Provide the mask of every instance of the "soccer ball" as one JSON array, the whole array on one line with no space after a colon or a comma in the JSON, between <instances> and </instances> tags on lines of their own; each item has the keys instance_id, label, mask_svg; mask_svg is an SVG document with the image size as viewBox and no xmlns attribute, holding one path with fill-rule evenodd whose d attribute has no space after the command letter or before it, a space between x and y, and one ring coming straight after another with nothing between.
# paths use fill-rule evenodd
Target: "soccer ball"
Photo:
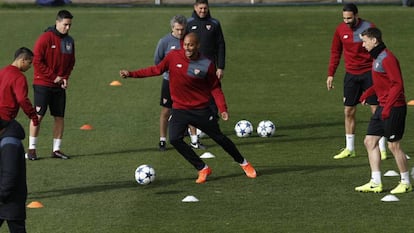
<instances>
[{"instance_id":1,"label":"soccer ball","mask_svg":"<svg viewBox=\"0 0 414 233\"><path fill-rule=\"evenodd\" d=\"M264 121L260 121L257 127L257 132L260 137L270 137L274 135L276 128L273 122L269 120L262 120Z\"/></svg>"},{"instance_id":2,"label":"soccer ball","mask_svg":"<svg viewBox=\"0 0 414 233\"><path fill-rule=\"evenodd\" d=\"M135 171L135 179L139 185L146 185L151 183L154 182L155 178L155 170L149 165L143 164L145 165L140 165Z\"/></svg>"},{"instance_id":3,"label":"soccer ball","mask_svg":"<svg viewBox=\"0 0 414 233\"><path fill-rule=\"evenodd\" d=\"M248 137L252 134L253 130L253 126L249 121L245 120L239 120L241 121L237 122L234 128L235 132L238 137Z\"/></svg>"}]
</instances>

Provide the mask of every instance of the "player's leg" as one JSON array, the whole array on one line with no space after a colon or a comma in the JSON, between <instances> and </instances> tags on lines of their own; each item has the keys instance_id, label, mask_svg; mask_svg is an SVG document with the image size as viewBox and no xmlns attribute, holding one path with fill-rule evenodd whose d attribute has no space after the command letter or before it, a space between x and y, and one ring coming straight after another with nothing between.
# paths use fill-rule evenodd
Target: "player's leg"
<instances>
[{"instance_id":1,"label":"player's leg","mask_svg":"<svg viewBox=\"0 0 414 233\"><path fill-rule=\"evenodd\" d=\"M163 79L161 90L160 106L162 107L160 114L160 118L159 122L160 130L159 151L165 151L166 149L167 132L168 126L168 120L171 114L172 102L169 87L169 81L165 79Z\"/></svg>"},{"instance_id":2,"label":"player's leg","mask_svg":"<svg viewBox=\"0 0 414 233\"><path fill-rule=\"evenodd\" d=\"M7 222L10 233L26 233L25 220L7 220Z\"/></svg>"},{"instance_id":3,"label":"player's leg","mask_svg":"<svg viewBox=\"0 0 414 233\"><path fill-rule=\"evenodd\" d=\"M169 123L169 136L170 144L173 145L176 150L192 165L199 171L199 175L202 170L205 169L204 171L209 171L205 174L212 172L208 167L199 157L193 150L190 145L184 142L184 133L187 129L191 117L186 110L182 110L172 109L171 113L171 117ZM205 178L202 182L195 182L200 183L205 182ZM204 178L208 177L206 175Z\"/></svg>"},{"instance_id":4,"label":"player's leg","mask_svg":"<svg viewBox=\"0 0 414 233\"><path fill-rule=\"evenodd\" d=\"M33 86L34 94L34 103L35 109L39 119L39 122L41 122L43 118L46 113L51 97L50 88L42 86L35 85ZM30 121L29 128L29 142L28 151L26 154L26 158L30 160L36 160L38 159L36 151L38 136L40 132L40 124L36 126L34 126L32 121Z\"/></svg>"},{"instance_id":5,"label":"player's leg","mask_svg":"<svg viewBox=\"0 0 414 233\"><path fill-rule=\"evenodd\" d=\"M356 105L358 104L360 92L361 91L358 84L357 76L347 73L345 74L343 87L344 99L343 97L344 105L344 117L345 131L346 147L338 154L333 157L335 159L339 159L351 157L355 157L355 147L354 149L356 118L355 120L356 110Z\"/></svg>"},{"instance_id":6,"label":"player's leg","mask_svg":"<svg viewBox=\"0 0 414 233\"><path fill-rule=\"evenodd\" d=\"M207 109L203 111L199 111L200 116L196 116L197 122L192 122L192 124L201 130L205 133L224 149L243 169L248 177L252 178L256 178L256 172L252 165L244 158L234 143L226 136L222 133L219 127L218 121L215 119L215 115L211 109Z\"/></svg>"},{"instance_id":7,"label":"player's leg","mask_svg":"<svg viewBox=\"0 0 414 233\"><path fill-rule=\"evenodd\" d=\"M361 84L363 92L364 91L368 89L368 88L372 86L372 76L371 72L367 72L362 75L361 74L362 82ZM381 137L381 138L379 142L379 147L381 155L381 160L386 160L387 158L386 141L387 141L385 137ZM371 96L367 98L366 103L370 105L372 115L373 114L374 114L379 103L378 104L378 100L377 96Z\"/></svg>"},{"instance_id":8,"label":"player's leg","mask_svg":"<svg viewBox=\"0 0 414 233\"><path fill-rule=\"evenodd\" d=\"M66 102L66 93L65 89L57 88L53 88L53 97L50 103L50 110L51 114L54 118L53 135L53 140L51 158L69 159L69 156L65 154L61 151L61 147L64 130L64 121Z\"/></svg>"},{"instance_id":9,"label":"player's leg","mask_svg":"<svg viewBox=\"0 0 414 233\"><path fill-rule=\"evenodd\" d=\"M366 184L355 188L356 191L365 192L382 192L382 186L380 165L381 161L380 157L380 153L378 143L380 139L384 134L384 128L381 119L381 113L378 109L377 112L372 116L367 130L367 134L364 140L364 142L368 155L371 172L371 177L370 181Z\"/></svg>"},{"instance_id":10,"label":"player's leg","mask_svg":"<svg viewBox=\"0 0 414 233\"><path fill-rule=\"evenodd\" d=\"M200 142L199 138L197 134L197 128L191 125L189 125L189 129L190 135L191 144L190 144L193 148L198 149L206 149L206 146Z\"/></svg>"},{"instance_id":11,"label":"player's leg","mask_svg":"<svg viewBox=\"0 0 414 233\"><path fill-rule=\"evenodd\" d=\"M412 191L412 186L410 182L408 165L406 156L403 150L402 150L400 142L403 136L405 128L405 121L406 117L407 109L406 105L399 107L393 107L390 114L390 117L384 121L385 135L388 139L388 147L392 153L394 157L400 173L401 179L399 185L390 192L394 194L403 193Z\"/></svg>"}]
</instances>

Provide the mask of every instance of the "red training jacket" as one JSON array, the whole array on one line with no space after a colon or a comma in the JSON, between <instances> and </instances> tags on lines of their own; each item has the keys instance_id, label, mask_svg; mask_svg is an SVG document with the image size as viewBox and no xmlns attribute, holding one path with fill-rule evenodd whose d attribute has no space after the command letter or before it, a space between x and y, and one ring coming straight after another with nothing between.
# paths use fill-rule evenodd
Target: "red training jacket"
<instances>
[{"instance_id":1,"label":"red training jacket","mask_svg":"<svg viewBox=\"0 0 414 233\"><path fill-rule=\"evenodd\" d=\"M227 107L224 95L220 86L220 83L215 72L215 66L210 60L205 57L201 57L196 60L191 60L186 57L183 49L178 50L171 50L163 60L157 65L129 72L131 77L137 78L141 78L160 75L166 71L169 71L170 89L171 96L173 103L173 108L186 110L199 109L208 108L211 97L213 97L220 112L227 112Z\"/></svg>"},{"instance_id":2,"label":"red training jacket","mask_svg":"<svg viewBox=\"0 0 414 233\"><path fill-rule=\"evenodd\" d=\"M371 70L372 60L370 55L362 45L362 41L359 35L366 29L371 27L375 27L375 25L369 22L359 18L358 26L357 24L355 28L351 29L347 24L343 22L337 26L332 40L330 60L328 70L328 76L334 76L340 61L342 53L344 54L345 71L350 74L357 75L362 74Z\"/></svg>"},{"instance_id":3,"label":"red training jacket","mask_svg":"<svg viewBox=\"0 0 414 233\"><path fill-rule=\"evenodd\" d=\"M0 70L0 117L2 120L9 121L15 118L17 115L20 107L30 119L34 119L35 117L37 122L37 116L32 104L28 97L28 86L26 78L22 73L17 67L12 65L8 65Z\"/></svg>"},{"instance_id":4,"label":"red training jacket","mask_svg":"<svg viewBox=\"0 0 414 233\"><path fill-rule=\"evenodd\" d=\"M34 80L32 84L51 87L59 87L59 84L55 84L54 81L57 76L61 76L65 79L69 79L71 73L75 64L75 49L74 40L68 35L61 35L54 28L50 28L39 37L35 44L34 49L33 68L34 66Z\"/></svg>"},{"instance_id":5,"label":"red training jacket","mask_svg":"<svg viewBox=\"0 0 414 233\"><path fill-rule=\"evenodd\" d=\"M386 114L390 112L392 107L404 106L406 103L404 91L404 87L402 75L400 67L399 62L392 52L388 49L384 49L373 62L372 69L372 73L373 85L368 89L364 93L361 99L367 98L367 97L375 94L378 97L379 105L384 107L383 111Z\"/></svg>"}]
</instances>

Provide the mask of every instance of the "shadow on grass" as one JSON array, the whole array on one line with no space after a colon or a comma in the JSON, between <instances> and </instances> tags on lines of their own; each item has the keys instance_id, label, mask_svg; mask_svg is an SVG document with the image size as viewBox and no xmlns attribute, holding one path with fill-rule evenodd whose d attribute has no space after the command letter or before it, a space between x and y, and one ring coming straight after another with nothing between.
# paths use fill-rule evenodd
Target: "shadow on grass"
<instances>
[{"instance_id":1,"label":"shadow on grass","mask_svg":"<svg viewBox=\"0 0 414 233\"><path fill-rule=\"evenodd\" d=\"M165 187L170 186L183 181L193 182L194 178L183 178L181 179L166 179L158 180L156 183L144 186L141 186L132 181L125 181L115 182L78 187L70 187L66 188L42 191L29 192L28 199L41 199L73 195L86 194L110 191L110 190L127 189L135 189L139 188L155 190L161 188L165 189ZM366 162L356 165L303 165L275 167L264 167L257 169L258 177L259 180L261 176L268 176L278 174L296 172L301 172L302 174L306 174L328 170L349 169L357 167L364 167L368 166ZM208 178L209 182L213 182L219 180L227 179L245 176L243 172L220 176L212 176ZM154 193L160 195L175 195L184 192L184 190L178 190L161 190Z\"/></svg>"},{"instance_id":2,"label":"shadow on grass","mask_svg":"<svg viewBox=\"0 0 414 233\"><path fill-rule=\"evenodd\" d=\"M58 197L71 195L88 194L94 193L105 192L112 190L127 189L157 189L161 187L164 188L167 186L173 185L184 180L188 180L190 178L185 178L181 179L167 179L159 180L152 184L146 185L140 185L132 180L99 184L95 184L78 187L70 187L66 188L49 190L32 192L29 191L28 199L40 199ZM178 190L168 190L166 191L162 191L156 192L156 194L163 195L167 195L176 194L184 191Z\"/></svg>"}]
</instances>

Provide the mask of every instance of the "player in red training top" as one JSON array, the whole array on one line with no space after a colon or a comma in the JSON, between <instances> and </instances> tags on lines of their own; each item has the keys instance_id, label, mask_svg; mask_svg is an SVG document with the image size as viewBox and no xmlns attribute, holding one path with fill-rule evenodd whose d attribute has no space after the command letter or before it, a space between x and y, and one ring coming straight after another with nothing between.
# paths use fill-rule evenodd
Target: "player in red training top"
<instances>
[{"instance_id":1,"label":"player in red training top","mask_svg":"<svg viewBox=\"0 0 414 233\"><path fill-rule=\"evenodd\" d=\"M233 142L226 136L221 131L214 113L209 107L210 99L213 97L217 104L221 118L225 121L229 119L225 98L216 75L215 65L208 59L199 53L199 41L198 36L194 33L189 33L184 37L183 49L170 51L167 55L158 65L145 68L134 71L120 70L120 76L124 78L130 77L141 78L160 75L166 71L169 71L170 87L171 97L173 102L171 116L169 124L169 136L170 142L181 155L198 170L198 178L195 183L204 183L212 171L197 155L193 150L192 147L184 142L183 138L188 125L190 124L198 128L207 134L225 150L234 160L240 164L248 177L252 178L256 178L256 172L252 165L243 157Z\"/></svg>"},{"instance_id":2,"label":"player in red training top","mask_svg":"<svg viewBox=\"0 0 414 233\"><path fill-rule=\"evenodd\" d=\"M361 33L364 48L369 52L374 59L372 69L373 86L364 92L360 99L361 103L365 103L366 99L370 96L377 95L379 102L379 106L370 121L364 143L368 153L371 170L371 179L369 183L355 188L356 191L369 192L382 192L382 187L380 166L379 141L383 135L388 141L388 146L394 157L401 176L401 180L398 186L391 191L392 194L404 193L412 191L412 187L410 180L406 155L401 148L400 143L404 133L405 127L405 122L407 111L402 74L398 60L390 50L388 50L382 40L382 34L380 30L376 28L369 28Z\"/></svg>"},{"instance_id":3,"label":"player in red training top","mask_svg":"<svg viewBox=\"0 0 414 233\"><path fill-rule=\"evenodd\" d=\"M38 125L39 121L34 109L28 97L28 86L26 78L22 72L26 72L31 67L33 56L33 52L27 48L23 47L18 49L15 53L14 61L9 65L0 70L0 172L0 228L6 220L10 232L26 232L25 226L27 193L26 170L23 145L21 141L25 138L25 133L23 127L15 119L21 107L25 114L32 120L34 124Z\"/></svg>"},{"instance_id":4,"label":"player in red training top","mask_svg":"<svg viewBox=\"0 0 414 233\"><path fill-rule=\"evenodd\" d=\"M33 57L33 53L29 48L22 47L16 51L13 63L5 67L0 70L0 130L5 128L11 120L15 119L18 113L20 106L24 112L33 122L37 127L39 121L32 104L28 96L28 86L26 78L22 72L26 72L31 66Z\"/></svg>"},{"instance_id":5,"label":"player in red training top","mask_svg":"<svg viewBox=\"0 0 414 233\"><path fill-rule=\"evenodd\" d=\"M34 92L34 101L36 112L41 120L49 107L50 113L54 118L53 135L53 146L51 156L53 158L67 159L70 158L61 151L61 146L64 129L64 121L66 102L66 89L68 88L69 78L75 63L75 47L73 38L69 34L72 24L73 15L68 10L62 10L57 13L55 24L47 29L37 40L34 47L34 51L35 55L33 60L34 72L33 88ZM36 147L40 128L30 124L29 149L27 155L28 160L37 160Z\"/></svg>"},{"instance_id":6,"label":"player in red training top","mask_svg":"<svg viewBox=\"0 0 414 233\"><path fill-rule=\"evenodd\" d=\"M333 81L336 71L341 59L342 54L344 55L345 71L346 71L343 88L344 96L343 100L344 104L346 146L344 150L334 156L334 159L339 159L356 156L354 143L355 139L356 113L356 106L363 91L367 89L372 85L371 68L372 59L369 54L362 46L362 42L359 36L361 32L368 28L376 26L374 24L358 17L358 9L356 5L352 3L344 4L343 11L343 22L337 26L333 38L331 48L331 53L328 70L327 85L327 89L330 90L334 88ZM366 102L371 105L371 112L374 113L378 103L375 96L371 96ZM386 153L385 138L380 140L380 146L382 159L386 159L387 155Z\"/></svg>"}]
</instances>

